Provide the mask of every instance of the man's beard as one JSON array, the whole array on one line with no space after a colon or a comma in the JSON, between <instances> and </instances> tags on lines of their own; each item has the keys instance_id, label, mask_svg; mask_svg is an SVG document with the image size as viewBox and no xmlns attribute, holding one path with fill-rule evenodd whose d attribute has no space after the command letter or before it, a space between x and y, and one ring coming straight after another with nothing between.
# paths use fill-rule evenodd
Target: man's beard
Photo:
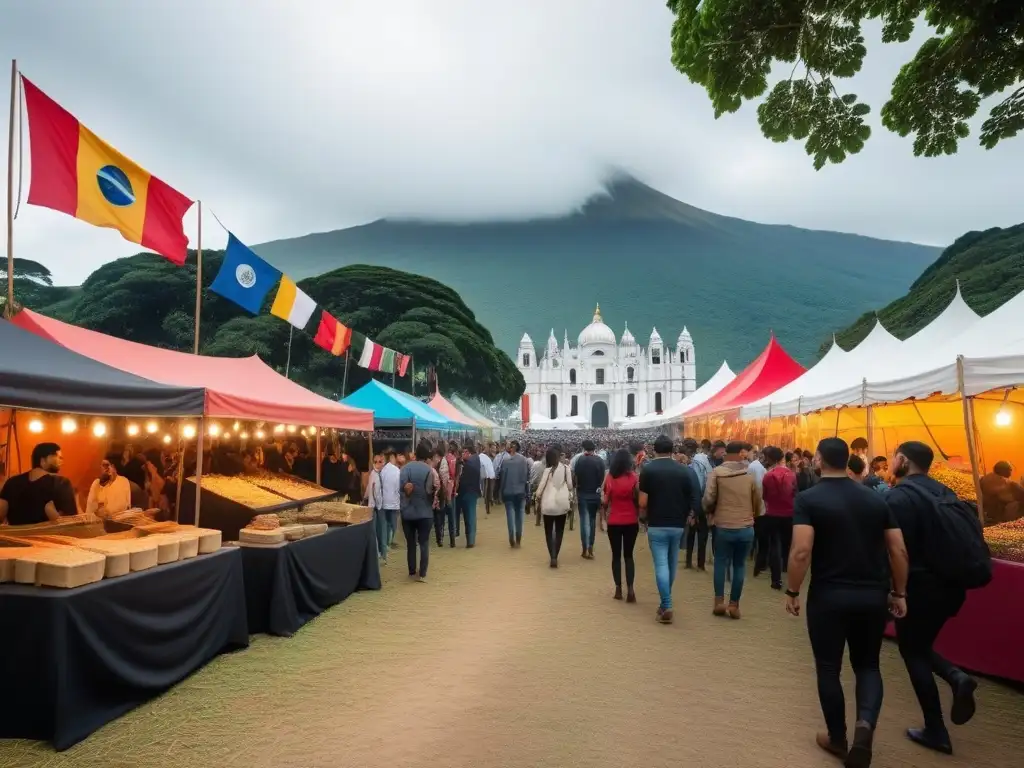
<instances>
[{"instance_id":1,"label":"man's beard","mask_svg":"<svg viewBox=\"0 0 1024 768\"><path fill-rule=\"evenodd\" d=\"M892 474L896 478L901 479L907 476L909 469L908 465L904 464L894 469Z\"/></svg>"},{"instance_id":2,"label":"man's beard","mask_svg":"<svg viewBox=\"0 0 1024 768\"><path fill-rule=\"evenodd\" d=\"M112 482L113 477L109 475L101 475L99 478L99 482L101 486L105 486Z\"/></svg>"}]
</instances>

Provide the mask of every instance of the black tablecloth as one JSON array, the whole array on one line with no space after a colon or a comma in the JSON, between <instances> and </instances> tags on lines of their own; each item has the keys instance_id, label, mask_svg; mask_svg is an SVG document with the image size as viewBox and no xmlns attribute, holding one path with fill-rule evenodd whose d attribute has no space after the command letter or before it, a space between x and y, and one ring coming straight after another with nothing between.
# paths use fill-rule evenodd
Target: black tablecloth
<instances>
[{"instance_id":1,"label":"black tablecloth","mask_svg":"<svg viewBox=\"0 0 1024 768\"><path fill-rule=\"evenodd\" d=\"M271 546L241 546L244 566L246 602L250 632L290 636L311 619L359 589L380 589L381 584L373 524L369 522L343 527L330 527L326 533L297 541Z\"/></svg>"},{"instance_id":2,"label":"black tablecloth","mask_svg":"<svg viewBox=\"0 0 1024 768\"><path fill-rule=\"evenodd\" d=\"M232 548L70 590L8 584L0 585L0 658L4 667L0 700L0 737L49 740L59 751L70 747L106 724L175 684L225 650L248 645L241 553Z\"/></svg>"}]
</instances>

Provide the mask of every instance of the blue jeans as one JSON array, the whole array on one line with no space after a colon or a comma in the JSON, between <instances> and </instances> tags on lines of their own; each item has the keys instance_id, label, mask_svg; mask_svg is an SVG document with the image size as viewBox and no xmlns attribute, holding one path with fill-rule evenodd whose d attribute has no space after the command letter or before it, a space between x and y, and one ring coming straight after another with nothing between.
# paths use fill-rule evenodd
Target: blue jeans
<instances>
[{"instance_id":1,"label":"blue jeans","mask_svg":"<svg viewBox=\"0 0 1024 768\"><path fill-rule=\"evenodd\" d=\"M585 550L593 549L596 537L597 519L600 503L600 496L591 494L579 494L578 499L580 522L580 531L582 547Z\"/></svg>"},{"instance_id":2,"label":"blue jeans","mask_svg":"<svg viewBox=\"0 0 1024 768\"><path fill-rule=\"evenodd\" d=\"M393 544L395 540L396 532L399 526L399 518L400 510L394 509L396 510L387 509L389 510L384 510L386 519L387 529L387 542L389 546Z\"/></svg>"},{"instance_id":3,"label":"blue jeans","mask_svg":"<svg viewBox=\"0 0 1024 768\"><path fill-rule=\"evenodd\" d=\"M653 560L656 583L660 597L660 606L663 611L672 610L672 596L671 591L676 576L680 546L683 539L684 529L671 527L650 527L648 531L648 540Z\"/></svg>"},{"instance_id":4,"label":"blue jeans","mask_svg":"<svg viewBox=\"0 0 1024 768\"><path fill-rule=\"evenodd\" d=\"M373 513L373 519L378 553L379 557L386 560L388 549L388 532L386 515L383 510L375 509Z\"/></svg>"},{"instance_id":5,"label":"blue jeans","mask_svg":"<svg viewBox=\"0 0 1024 768\"><path fill-rule=\"evenodd\" d=\"M744 584L746 568L746 561L754 541L754 527L738 529L727 529L719 527L716 533L713 581L715 597L724 597L726 573L731 567L732 574L730 596L730 602L739 602Z\"/></svg>"},{"instance_id":6,"label":"blue jeans","mask_svg":"<svg viewBox=\"0 0 1024 768\"><path fill-rule=\"evenodd\" d=\"M525 513L525 494L518 494L503 497L505 507L508 532L510 539L514 537L518 540L522 539Z\"/></svg>"},{"instance_id":7,"label":"blue jeans","mask_svg":"<svg viewBox=\"0 0 1024 768\"><path fill-rule=\"evenodd\" d=\"M466 540L467 546L475 546L477 523L477 502L479 497L479 493L465 493L459 495L457 499L460 509L457 518L457 526L459 517L463 518L465 525Z\"/></svg>"}]
</instances>

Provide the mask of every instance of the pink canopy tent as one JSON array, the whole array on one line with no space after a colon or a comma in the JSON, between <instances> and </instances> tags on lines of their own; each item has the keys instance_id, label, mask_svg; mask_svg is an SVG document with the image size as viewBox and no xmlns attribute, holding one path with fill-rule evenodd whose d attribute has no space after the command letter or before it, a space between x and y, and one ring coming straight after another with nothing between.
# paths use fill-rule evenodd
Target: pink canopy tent
<instances>
[{"instance_id":1,"label":"pink canopy tent","mask_svg":"<svg viewBox=\"0 0 1024 768\"><path fill-rule=\"evenodd\" d=\"M441 395L439 389L434 396L426 403L432 408L451 420L476 428L481 428L483 425L463 413L453 404Z\"/></svg>"},{"instance_id":2,"label":"pink canopy tent","mask_svg":"<svg viewBox=\"0 0 1024 768\"><path fill-rule=\"evenodd\" d=\"M74 326L23 308L12 320L14 324L85 356L121 370L164 384L204 388L206 392L205 416L259 420L363 431L373 430L373 412L342 405L312 392L280 375L256 356L244 358L228 358L200 356L140 344Z\"/></svg>"}]
</instances>

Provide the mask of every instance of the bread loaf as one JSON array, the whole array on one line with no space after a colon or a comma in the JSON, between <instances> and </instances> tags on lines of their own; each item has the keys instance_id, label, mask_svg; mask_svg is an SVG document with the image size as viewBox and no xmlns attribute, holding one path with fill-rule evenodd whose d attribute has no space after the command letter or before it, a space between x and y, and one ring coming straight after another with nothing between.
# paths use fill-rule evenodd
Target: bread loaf
<instances>
[{"instance_id":1,"label":"bread loaf","mask_svg":"<svg viewBox=\"0 0 1024 768\"><path fill-rule=\"evenodd\" d=\"M239 541L244 543L267 544L273 544L285 541L285 535L280 528L272 530L262 530L256 529L244 528L239 531Z\"/></svg>"},{"instance_id":2,"label":"bread loaf","mask_svg":"<svg viewBox=\"0 0 1024 768\"><path fill-rule=\"evenodd\" d=\"M130 572L136 572L157 566L158 548L157 543L140 538L118 540L96 539L81 542L78 546L83 549L105 554L122 554L128 558L128 567ZM109 573L105 577L110 578Z\"/></svg>"},{"instance_id":3,"label":"bread loaf","mask_svg":"<svg viewBox=\"0 0 1024 768\"><path fill-rule=\"evenodd\" d=\"M298 540L304 537L305 533L305 528L302 524L283 525L279 530L283 533L286 540L291 541Z\"/></svg>"},{"instance_id":4,"label":"bread loaf","mask_svg":"<svg viewBox=\"0 0 1024 768\"><path fill-rule=\"evenodd\" d=\"M151 534L142 539L156 544L157 548L157 561L159 565L175 562L180 559L180 541L168 534Z\"/></svg>"},{"instance_id":5,"label":"bread loaf","mask_svg":"<svg viewBox=\"0 0 1024 768\"><path fill-rule=\"evenodd\" d=\"M24 555L15 561L15 580L19 583L33 583L39 586L48 586L60 588L73 588L98 581L103 578L107 560L104 555L72 547L65 548L39 548L30 554Z\"/></svg>"},{"instance_id":6,"label":"bread loaf","mask_svg":"<svg viewBox=\"0 0 1024 768\"><path fill-rule=\"evenodd\" d=\"M308 537L325 533L328 529L328 525L325 523L313 523L309 524L304 524L305 534Z\"/></svg>"}]
</instances>

